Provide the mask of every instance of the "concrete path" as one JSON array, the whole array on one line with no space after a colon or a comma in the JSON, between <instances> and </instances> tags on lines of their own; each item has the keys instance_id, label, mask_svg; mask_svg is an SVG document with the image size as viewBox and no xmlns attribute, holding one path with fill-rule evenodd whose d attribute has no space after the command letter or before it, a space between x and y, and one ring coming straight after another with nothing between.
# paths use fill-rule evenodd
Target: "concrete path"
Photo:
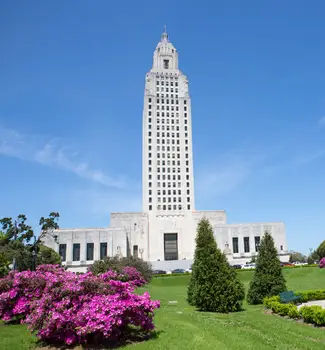
<instances>
[{"instance_id":1,"label":"concrete path","mask_svg":"<svg viewBox=\"0 0 325 350\"><path fill-rule=\"evenodd\" d=\"M325 309L325 300L314 300L316 301L311 301L301 304L297 306L299 310L302 306L311 306L318 305Z\"/></svg>"}]
</instances>

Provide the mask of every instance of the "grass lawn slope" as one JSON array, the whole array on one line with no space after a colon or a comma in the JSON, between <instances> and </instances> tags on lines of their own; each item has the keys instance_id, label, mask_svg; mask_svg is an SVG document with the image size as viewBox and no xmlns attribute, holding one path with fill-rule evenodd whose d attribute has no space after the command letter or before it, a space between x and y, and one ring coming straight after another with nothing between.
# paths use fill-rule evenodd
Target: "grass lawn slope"
<instances>
[{"instance_id":1,"label":"grass lawn slope","mask_svg":"<svg viewBox=\"0 0 325 350\"><path fill-rule=\"evenodd\" d=\"M304 349L325 350L325 328L318 328L274 315L264 313L263 306L251 306L244 303L245 311L231 314L222 314L198 312L186 302L187 285L189 281L189 276L155 278L144 290L148 290L153 299L161 299L161 307L156 313L155 321L157 336L148 341L122 347L129 349L167 350L198 349L279 349L283 350ZM325 269L307 268L283 269L284 276L287 281L288 290L301 290L325 288ZM17 325L13 326L5 326L0 324L0 350L25 349L35 346L35 339L28 332L24 326ZM248 284L252 277L253 271L239 271L238 274L247 291Z\"/></svg>"}]
</instances>

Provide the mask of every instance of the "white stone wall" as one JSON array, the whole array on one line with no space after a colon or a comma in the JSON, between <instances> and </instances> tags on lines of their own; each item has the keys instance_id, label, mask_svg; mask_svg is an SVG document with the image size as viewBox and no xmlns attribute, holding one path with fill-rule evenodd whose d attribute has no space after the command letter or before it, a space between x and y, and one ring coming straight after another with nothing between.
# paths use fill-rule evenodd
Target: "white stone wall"
<instances>
[{"instance_id":1,"label":"white stone wall","mask_svg":"<svg viewBox=\"0 0 325 350\"><path fill-rule=\"evenodd\" d=\"M100 259L100 243L107 243L107 256L114 256L118 255L122 256L126 256L127 254L126 238L125 233L122 228L88 228L82 229L64 229L54 230L51 235L47 235L43 240L44 244L50 247L59 253L59 244L66 244L66 260L62 264L77 272L81 269L83 273L89 265L93 264L93 262ZM87 243L94 243L94 260L86 260L86 251ZM73 243L80 243L80 261L73 261ZM54 235L57 236L57 240L53 239Z\"/></svg>"},{"instance_id":2,"label":"white stone wall","mask_svg":"<svg viewBox=\"0 0 325 350\"><path fill-rule=\"evenodd\" d=\"M255 248L255 237L260 237L261 240L265 232L267 232L271 234L274 240L275 246L282 261L287 261L289 257L285 231L285 225L281 222L275 223L270 222L266 223L255 223L233 224L228 224L222 225L218 224L213 226L215 237L218 247L226 253L229 260L233 264L240 263L244 263L250 260L252 257L257 255L257 252ZM237 254L233 252L233 237L238 237L238 246L239 250ZM244 252L244 237L249 237L249 252Z\"/></svg>"}]
</instances>

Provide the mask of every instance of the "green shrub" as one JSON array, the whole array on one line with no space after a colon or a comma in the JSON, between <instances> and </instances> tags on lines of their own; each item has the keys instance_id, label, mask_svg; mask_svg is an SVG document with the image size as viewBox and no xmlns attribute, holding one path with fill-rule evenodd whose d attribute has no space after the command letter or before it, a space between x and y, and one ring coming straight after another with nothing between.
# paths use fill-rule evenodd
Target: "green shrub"
<instances>
[{"instance_id":1,"label":"green shrub","mask_svg":"<svg viewBox=\"0 0 325 350\"><path fill-rule=\"evenodd\" d=\"M297 319L300 318L300 314L298 309L296 305L292 304L288 304L289 306L288 312L288 316L291 318Z\"/></svg>"},{"instance_id":2,"label":"green shrub","mask_svg":"<svg viewBox=\"0 0 325 350\"><path fill-rule=\"evenodd\" d=\"M250 304L258 304L262 303L264 298L268 296L277 295L286 290L285 280L282 274L282 270L272 236L266 232L263 238L262 238L256 263L256 269L248 290L247 299Z\"/></svg>"},{"instance_id":3,"label":"green shrub","mask_svg":"<svg viewBox=\"0 0 325 350\"><path fill-rule=\"evenodd\" d=\"M301 297L300 301L303 302L305 302L313 300L321 300L325 299L325 289L321 290L314 290L298 292L296 294Z\"/></svg>"},{"instance_id":4,"label":"green shrub","mask_svg":"<svg viewBox=\"0 0 325 350\"><path fill-rule=\"evenodd\" d=\"M284 304L280 302L279 296L273 296L264 298L263 303L265 307L272 310L272 312L276 313L282 316L288 316L291 318L297 319L301 318L307 323L311 323L317 326L325 326L325 310L320 306L315 305L313 306L303 306L298 310L297 306L292 303ZM322 293L324 293L324 290L320 290L316 291L309 291L297 293L297 295L305 295L305 301L312 300L317 300L316 298L321 298ZM310 299L306 299L307 297L312 298ZM313 297L316 299L312 299Z\"/></svg>"},{"instance_id":5,"label":"green shrub","mask_svg":"<svg viewBox=\"0 0 325 350\"><path fill-rule=\"evenodd\" d=\"M276 295L278 296L266 297L264 298L263 303L266 308L271 308L271 304L274 302L280 302L280 296Z\"/></svg>"},{"instance_id":6,"label":"green shrub","mask_svg":"<svg viewBox=\"0 0 325 350\"><path fill-rule=\"evenodd\" d=\"M316 253L318 257L318 260L320 260L325 257L325 239L319 246L316 250Z\"/></svg>"},{"instance_id":7,"label":"green shrub","mask_svg":"<svg viewBox=\"0 0 325 350\"><path fill-rule=\"evenodd\" d=\"M300 314L304 321L304 322L309 323L314 323L314 316L316 311L322 310L322 307L318 306L314 305L316 306L304 306L300 308Z\"/></svg>"},{"instance_id":8,"label":"green shrub","mask_svg":"<svg viewBox=\"0 0 325 350\"><path fill-rule=\"evenodd\" d=\"M61 264L61 258L59 254L55 251L53 249L41 244L39 247L39 249L37 255L37 261L36 259L37 265L52 264L56 265L57 264Z\"/></svg>"},{"instance_id":9,"label":"green shrub","mask_svg":"<svg viewBox=\"0 0 325 350\"><path fill-rule=\"evenodd\" d=\"M115 257L106 257L102 260L97 261L88 269L92 272L97 275L108 271L109 270L113 270L119 273L121 273L124 267L129 266L136 268L142 275L144 279L149 283L152 277L152 272L151 265L141 259L133 257L121 257L123 258Z\"/></svg>"},{"instance_id":10,"label":"green shrub","mask_svg":"<svg viewBox=\"0 0 325 350\"><path fill-rule=\"evenodd\" d=\"M1 278L8 274L10 270L9 268L9 264L10 264L4 253L0 252L0 278Z\"/></svg>"},{"instance_id":11,"label":"green shrub","mask_svg":"<svg viewBox=\"0 0 325 350\"><path fill-rule=\"evenodd\" d=\"M314 312L313 323L314 323L318 326L325 326L325 310L323 308L319 307L318 308L314 310Z\"/></svg>"},{"instance_id":12,"label":"green shrub","mask_svg":"<svg viewBox=\"0 0 325 350\"><path fill-rule=\"evenodd\" d=\"M188 300L191 305L195 306L202 311L221 312L226 313L241 310L244 297L244 287L237 277L236 271L229 264L225 255L217 247L213 234L212 227L207 219L202 219L198 224L194 262L192 266L192 273L188 289Z\"/></svg>"}]
</instances>

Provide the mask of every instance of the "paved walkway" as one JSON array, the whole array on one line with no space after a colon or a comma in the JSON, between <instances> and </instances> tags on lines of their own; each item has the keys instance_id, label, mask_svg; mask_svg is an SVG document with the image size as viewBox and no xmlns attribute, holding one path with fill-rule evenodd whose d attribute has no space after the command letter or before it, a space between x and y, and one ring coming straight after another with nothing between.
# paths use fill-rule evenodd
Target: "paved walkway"
<instances>
[{"instance_id":1,"label":"paved walkway","mask_svg":"<svg viewBox=\"0 0 325 350\"><path fill-rule=\"evenodd\" d=\"M298 309L300 309L300 307L305 306L309 306L318 305L325 309L325 300L314 300L316 301L311 301L298 305Z\"/></svg>"}]
</instances>

